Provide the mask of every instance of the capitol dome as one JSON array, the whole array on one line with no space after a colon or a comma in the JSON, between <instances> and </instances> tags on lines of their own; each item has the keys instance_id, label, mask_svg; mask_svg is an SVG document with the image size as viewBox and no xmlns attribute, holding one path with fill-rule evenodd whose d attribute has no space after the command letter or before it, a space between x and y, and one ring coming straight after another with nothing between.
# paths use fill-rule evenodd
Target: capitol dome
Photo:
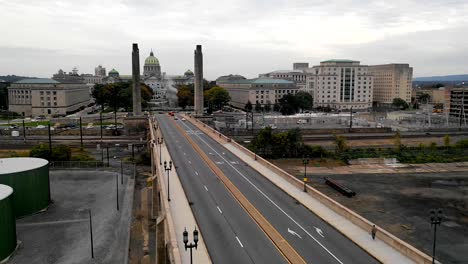
<instances>
[{"instance_id":1,"label":"capitol dome","mask_svg":"<svg viewBox=\"0 0 468 264\"><path fill-rule=\"evenodd\" d=\"M194 74L189 68L184 74L184 76L194 76Z\"/></svg>"},{"instance_id":2,"label":"capitol dome","mask_svg":"<svg viewBox=\"0 0 468 264\"><path fill-rule=\"evenodd\" d=\"M150 56L145 59L145 65L159 65L159 60L155 57L153 52L151 50L150 55Z\"/></svg>"}]
</instances>

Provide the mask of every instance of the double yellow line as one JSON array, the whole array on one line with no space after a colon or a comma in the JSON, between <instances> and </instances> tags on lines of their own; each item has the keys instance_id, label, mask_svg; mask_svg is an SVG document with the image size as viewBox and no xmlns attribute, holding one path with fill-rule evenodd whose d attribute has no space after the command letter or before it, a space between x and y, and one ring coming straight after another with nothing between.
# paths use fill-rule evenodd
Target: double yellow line
<instances>
[{"instance_id":1,"label":"double yellow line","mask_svg":"<svg viewBox=\"0 0 468 264\"><path fill-rule=\"evenodd\" d=\"M185 130L179 126L176 122L172 120L176 127L189 142L209 167L220 179L233 196L250 216L270 239L289 263L296 264L307 263L298 253L271 224L254 206L230 180L221 170L194 141L191 137L189 137Z\"/></svg>"}]
</instances>

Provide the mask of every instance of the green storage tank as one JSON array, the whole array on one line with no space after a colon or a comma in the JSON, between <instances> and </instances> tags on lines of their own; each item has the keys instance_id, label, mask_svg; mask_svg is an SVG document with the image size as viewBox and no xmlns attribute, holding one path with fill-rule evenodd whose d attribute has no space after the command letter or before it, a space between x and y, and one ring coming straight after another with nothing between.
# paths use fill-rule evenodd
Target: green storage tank
<instances>
[{"instance_id":1,"label":"green storage tank","mask_svg":"<svg viewBox=\"0 0 468 264\"><path fill-rule=\"evenodd\" d=\"M0 184L0 263L8 259L11 254L15 249L17 244L16 235L16 227L14 211L13 206L13 189L8 186Z\"/></svg>"},{"instance_id":2,"label":"green storage tank","mask_svg":"<svg viewBox=\"0 0 468 264\"><path fill-rule=\"evenodd\" d=\"M9 185L14 191L14 195L13 199L15 216L20 217L36 213L47 208L51 201L50 194L49 169L47 160L38 158L6 158L4 159L0 159L0 184Z\"/></svg>"}]
</instances>

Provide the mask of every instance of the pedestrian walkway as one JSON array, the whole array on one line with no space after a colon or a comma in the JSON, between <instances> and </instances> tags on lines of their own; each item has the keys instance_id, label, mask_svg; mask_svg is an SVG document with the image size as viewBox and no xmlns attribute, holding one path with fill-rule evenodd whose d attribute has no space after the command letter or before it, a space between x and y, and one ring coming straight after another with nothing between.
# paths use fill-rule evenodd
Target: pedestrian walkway
<instances>
[{"instance_id":1,"label":"pedestrian walkway","mask_svg":"<svg viewBox=\"0 0 468 264\"><path fill-rule=\"evenodd\" d=\"M183 237L182 234L186 227L189 234L189 240L193 240L192 233L195 226L200 230L194 217L181 183L177 174L176 170L173 166L171 171L169 171L170 189L170 197L171 201L169 203L170 212L172 216L176 237L170 239L176 239L182 263L190 263L190 252L184 249ZM193 250L193 263L212 263L205 244L203 238L203 234L200 232L199 237L198 248ZM167 199L167 174L162 165L161 167L158 163L159 173L164 176L161 179L161 190L164 194L161 199ZM172 160L164 142L161 149L162 155L162 162ZM159 157L156 157L154 161L159 162Z\"/></svg>"},{"instance_id":2,"label":"pedestrian walkway","mask_svg":"<svg viewBox=\"0 0 468 264\"><path fill-rule=\"evenodd\" d=\"M379 240L377 235L376 240L372 240L370 232L372 230L363 230L344 217L338 214L302 190L293 185L282 177L244 153L231 143L224 143L223 145L230 151L267 178L273 183L291 196L328 223L380 261L384 263L397 263L401 264L408 263L414 263L413 261L400 253L384 242Z\"/></svg>"}]
</instances>

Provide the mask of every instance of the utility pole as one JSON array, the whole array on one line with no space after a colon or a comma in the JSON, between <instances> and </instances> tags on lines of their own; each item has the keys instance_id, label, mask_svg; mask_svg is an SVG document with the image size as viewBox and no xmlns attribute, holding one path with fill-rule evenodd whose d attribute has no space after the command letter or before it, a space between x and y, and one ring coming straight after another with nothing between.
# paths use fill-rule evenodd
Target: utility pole
<instances>
[{"instance_id":1,"label":"utility pole","mask_svg":"<svg viewBox=\"0 0 468 264\"><path fill-rule=\"evenodd\" d=\"M81 116L79 120L80 124L80 141L81 149L83 149L83 142L82 127L82 118Z\"/></svg>"},{"instance_id":2,"label":"utility pole","mask_svg":"<svg viewBox=\"0 0 468 264\"><path fill-rule=\"evenodd\" d=\"M88 210L89 216L89 221L90 233L91 255L94 260L94 254L93 237L92 220L91 209Z\"/></svg>"},{"instance_id":3,"label":"utility pole","mask_svg":"<svg viewBox=\"0 0 468 264\"><path fill-rule=\"evenodd\" d=\"M116 206L118 212L119 210L119 195L118 180L118 174L114 174L116 175Z\"/></svg>"},{"instance_id":4,"label":"utility pole","mask_svg":"<svg viewBox=\"0 0 468 264\"><path fill-rule=\"evenodd\" d=\"M102 143L103 137L103 133L102 118L102 110L101 108L100 115L100 133L101 145Z\"/></svg>"},{"instance_id":5,"label":"utility pole","mask_svg":"<svg viewBox=\"0 0 468 264\"><path fill-rule=\"evenodd\" d=\"M23 130L23 139L25 143L26 140L26 134L25 123L24 118L22 122Z\"/></svg>"},{"instance_id":6,"label":"utility pole","mask_svg":"<svg viewBox=\"0 0 468 264\"><path fill-rule=\"evenodd\" d=\"M49 120L48 127L48 133L49 149L49 154L51 157L52 152L52 148L51 135L51 131L50 122Z\"/></svg>"}]
</instances>

